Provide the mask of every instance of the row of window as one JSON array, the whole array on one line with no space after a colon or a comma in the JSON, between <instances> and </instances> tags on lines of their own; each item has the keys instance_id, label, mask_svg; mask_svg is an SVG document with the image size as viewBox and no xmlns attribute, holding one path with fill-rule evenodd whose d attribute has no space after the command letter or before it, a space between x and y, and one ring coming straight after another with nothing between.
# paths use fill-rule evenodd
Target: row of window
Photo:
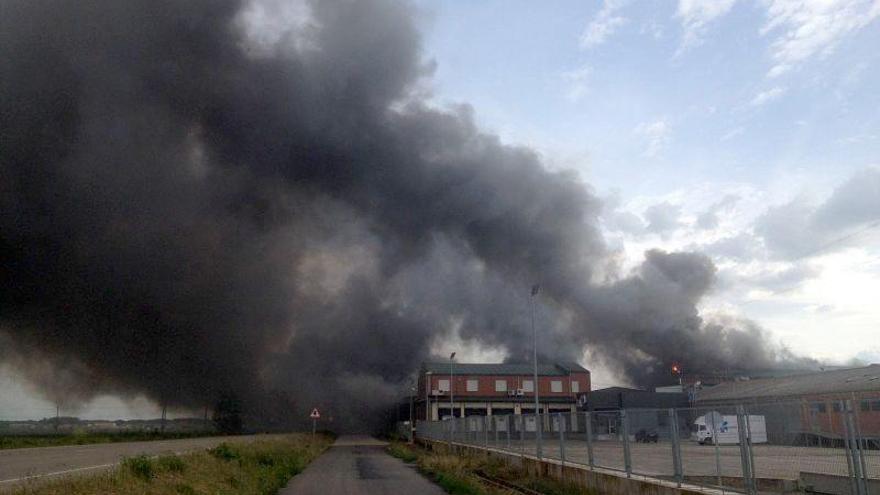
<instances>
[{"instance_id":1,"label":"row of window","mask_svg":"<svg viewBox=\"0 0 880 495\"><path fill-rule=\"evenodd\" d=\"M466 390L469 392L479 392L479 380L469 378L466 382ZM508 392L508 380L503 379L495 380L495 392ZM562 380L553 380L550 382L551 392L559 393L563 392L563 384ZM529 393L534 392L534 385L532 380L522 380L522 390ZM448 392L450 389L450 383L448 379L440 379L438 385L440 391ZM579 393L579 381L571 381L571 393Z\"/></svg>"},{"instance_id":2,"label":"row of window","mask_svg":"<svg viewBox=\"0 0 880 495\"><path fill-rule=\"evenodd\" d=\"M875 399L871 400L860 400L860 410L863 412L876 411L880 411L880 399ZM827 413L827 408L826 403L822 402L815 402L810 405L812 411L819 413ZM838 413L842 411L842 406L840 401L831 402L833 411Z\"/></svg>"}]
</instances>

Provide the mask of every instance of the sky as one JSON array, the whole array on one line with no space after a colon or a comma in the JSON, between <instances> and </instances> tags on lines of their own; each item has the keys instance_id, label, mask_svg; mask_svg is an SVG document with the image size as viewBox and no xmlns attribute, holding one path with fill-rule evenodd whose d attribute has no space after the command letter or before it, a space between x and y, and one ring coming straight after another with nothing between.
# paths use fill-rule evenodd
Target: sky
<instances>
[{"instance_id":1,"label":"sky","mask_svg":"<svg viewBox=\"0 0 880 495\"><path fill-rule=\"evenodd\" d=\"M703 318L747 317L758 322L777 342L796 353L835 363L880 362L880 201L880 43L880 1L693 0L662 1L458 1L419 0L425 54L434 72L423 82L433 104L439 107L469 105L478 124L507 142L537 149L547 167L576 171L603 201L602 230L624 273L640 265L647 249L688 250L709 254L718 268L718 281L700 308ZM41 399L26 383L0 368L0 396L16 398L5 402L0 418L54 415L54 405ZM156 417L159 408L143 398L103 397L70 413L86 417ZM496 349L470 348L455 340L435 343L440 354L456 348L462 361L497 361L505 356ZM617 377L593 365L588 354L582 363L594 370L594 387L619 384ZM296 22L296 15L276 22Z\"/></svg>"},{"instance_id":2,"label":"sky","mask_svg":"<svg viewBox=\"0 0 880 495\"><path fill-rule=\"evenodd\" d=\"M727 0L540 2L497 0L446 2L422 0L426 51L436 69L427 88L436 106L470 105L477 121L506 142L537 148L549 167L576 170L607 203L602 219L605 235L624 269L636 266L650 247L709 253L718 268L718 282L700 309L706 319L735 315L755 319L789 350L830 362L880 362L880 197L880 21L880 1L741 1Z\"/></svg>"}]
</instances>

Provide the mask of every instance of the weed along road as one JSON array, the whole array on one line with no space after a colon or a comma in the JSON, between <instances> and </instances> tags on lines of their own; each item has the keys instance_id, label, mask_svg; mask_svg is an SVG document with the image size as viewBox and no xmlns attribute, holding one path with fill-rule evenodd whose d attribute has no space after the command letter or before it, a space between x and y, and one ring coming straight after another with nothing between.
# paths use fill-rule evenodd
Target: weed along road
<instances>
[{"instance_id":1,"label":"weed along road","mask_svg":"<svg viewBox=\"0 0 880 495\"><path fill-rule=\"evenodd\" d=\"M444 491L421 475L412 467L389 455L384 451L386 444L366 436L340 436L330 449L313 462L300 474L291 480L290 484L280 492L280 495L324 495L328 494L349 495L416 494L427 495L444 495Z\"/></svg>"},{"instance_id":2,"label":"weed along road","mask_svg":"<svg viewBox=\"0 0 880 495\"><path fill-rule=\"evenodd\" d=\"M91 474L114 466L124 458L142 454L151 455L178 453L214 447L223 442L248 442L260 436L248 436L230 437L226 436L153 441L80 445L0 450L0 491L8 490L31 479L44 479L81 474Z\"/></svg>"}]
</instances>

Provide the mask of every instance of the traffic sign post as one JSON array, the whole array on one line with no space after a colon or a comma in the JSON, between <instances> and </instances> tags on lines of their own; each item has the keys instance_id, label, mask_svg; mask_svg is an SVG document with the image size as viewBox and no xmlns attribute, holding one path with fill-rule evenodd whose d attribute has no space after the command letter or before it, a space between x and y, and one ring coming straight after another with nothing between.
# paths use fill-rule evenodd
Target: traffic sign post
<instances>
[{"instance_id":1,"label":"traffic sign post","mask_svg":"<svg viewBox=\"0 0 880 495\"><path fill-rule=\"evenodd\" d=\"M316 425L317 421L320 417L320 414L317 408L313 408L312 412L311 412L310 416L313 421L312 437L313 435L313 438L316 432Z\"/></svg>"}]
</instances>

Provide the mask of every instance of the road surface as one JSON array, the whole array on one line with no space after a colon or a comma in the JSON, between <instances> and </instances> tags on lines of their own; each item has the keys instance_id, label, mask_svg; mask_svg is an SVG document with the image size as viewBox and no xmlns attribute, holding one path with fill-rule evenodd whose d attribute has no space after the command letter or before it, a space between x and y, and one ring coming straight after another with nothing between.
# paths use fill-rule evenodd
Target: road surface
<instances>
[{"instance_id":1,"label":"road surface","mask_svg":"<svg viewBox=\"0 0 880 495\"><path fill-rule=\"evenodd\" d=\"M300 474L294 478L286 488L281 491L279 495L375 495L398 494L445 495L444 491L418 473L414 468L384 452L385 443L363 436L341 436L324 454L314 461Z\"/></svg>"},{"instance_id":2,"label":"road surface","mask_svg":"<svg viewBox=\"0 0 880 495\"><path fill-rule=\"evenodd\" d=\"M249 441L260 437L248 436L238 437L211 437L171 440L48 447L0 450L0 492L27 482L74 474L91 473L114 466L123 458L142 454L153 455L177 453L213 447L225 441Z\"/></svg>"}]
</instances>

